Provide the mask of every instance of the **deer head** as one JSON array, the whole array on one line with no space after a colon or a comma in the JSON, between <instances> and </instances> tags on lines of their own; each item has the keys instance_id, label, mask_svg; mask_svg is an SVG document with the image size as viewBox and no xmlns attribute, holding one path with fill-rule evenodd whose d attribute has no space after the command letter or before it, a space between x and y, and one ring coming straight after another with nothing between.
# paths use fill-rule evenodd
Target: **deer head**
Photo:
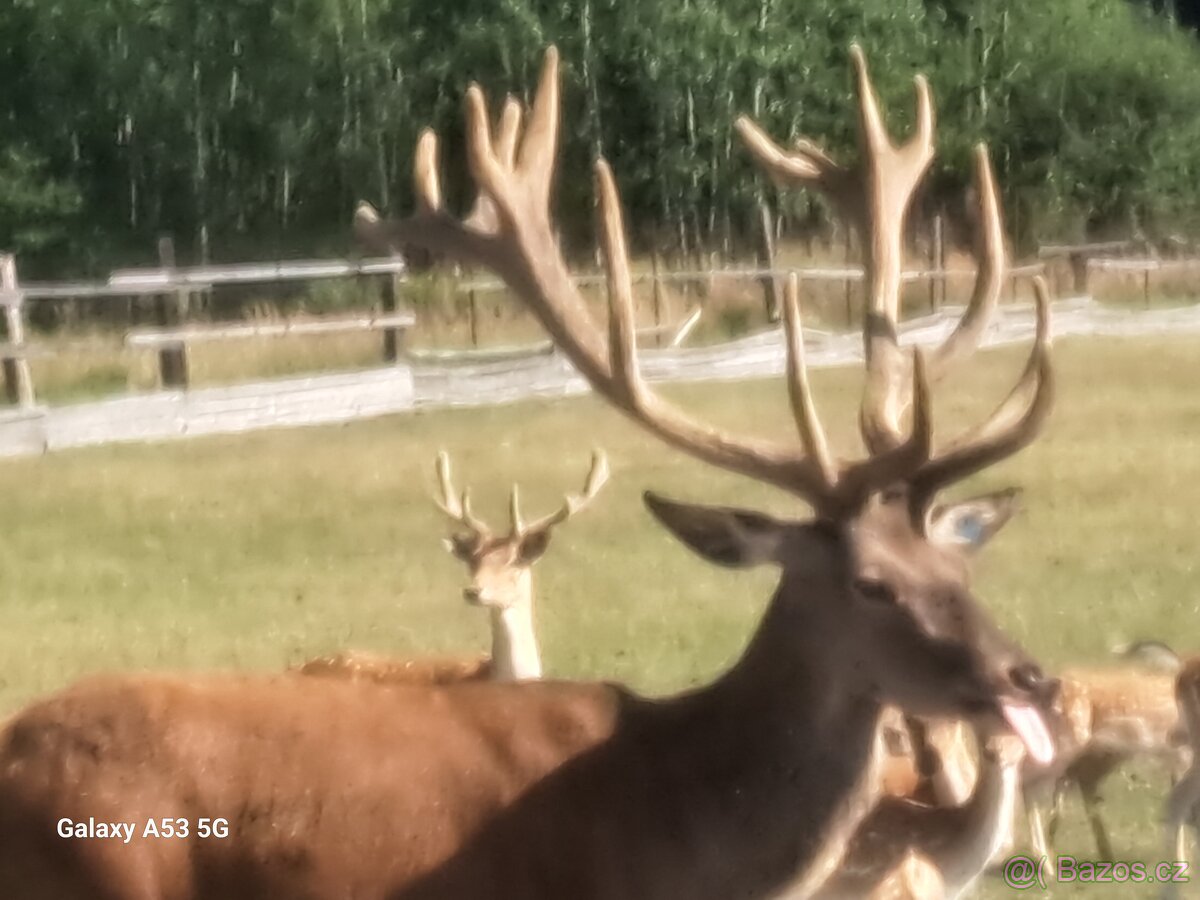
<instances>
[{"instance_id":1,"label":"deer head","mask_svg":"<svg viewBox=\"0 0 1200 900\"><path fill-rule=\"evenodd\" d=\"M1047 289L1036 281L1037 330L1028 362L1011 395L984 424L935 451L930 386L974 348L999 295L1005 261L999 202L985 148L975 152L982 236L976 285L965 314L945 342L930 353L905 353L897 338L903 222L912 193L933 156L933 113L929 87L917 78L917 132L899 147L887 135L862 53L856 46L851 52L857 75L861 160L855 168L841 167L810 140L785 151L747 118L736 125L752 154L773 178L821 190L864 237L868 306L865 325L866 387L858 417L866 452L861 460L837 460L831 453L814 404L805 362L797 277L788 280L783 314L787 385L798 438L795 445L736 435L699 422L653 392L638 371L629 262L616 183L606 161L595 163L599 229L609 296L608 333L595 326L558 248L549 211L559 120L558 52L550 48L524 132L520 106L509 97L494 137L483 93L475 84L467 92L468 164L488 214L460 221L443 209L437 171L437 137L427 129L419 140L414 166L418 211L406 220L385 222L364 204L355 218L359 238L378 247L408 240L493 269L526 304L597 393L665 443L717 467L773 485L809 503L815 514L804 521L784 521L756 512L683 503L647 493L647 508L667 529L700 555L723 566L773 565L781 570L780 584L765 622L777 658L818 659L832 696L894 703L911 713L967 718L1015 730L1035 758L1052 757L1053 747L1039 710L1054 686L1037 665L994 624L969 589L968 559L1003 523L1011 507L1011 493L973 499L967 505L937 503L940 491L1025 447L1037 435L1050 408L1052 393Z\"/></svg>"},{"instance_id":2,"label":"deer head","mask_svg":"<svg viewBox=\"0 0 1200 900\"><path fill-rule=\"evenodd\" d=\"M509 504L510 526L508 534L497 534L472 512L469 489L458 493L453 486L448 455L444 451L437 456L438 493L434 497L435 504L454 522L463 528L444 541L445 548L468 567L471 582L462 592L467 603L501 611L522 607L527 608L532 604L531 568L545 553L554 529L588 505L606 483L609 473L606 456L595 450L582 493L566 495L559 509L532 522L525 522L521 511L518 485L512 485Z\"/></svg>"}]
</instances>

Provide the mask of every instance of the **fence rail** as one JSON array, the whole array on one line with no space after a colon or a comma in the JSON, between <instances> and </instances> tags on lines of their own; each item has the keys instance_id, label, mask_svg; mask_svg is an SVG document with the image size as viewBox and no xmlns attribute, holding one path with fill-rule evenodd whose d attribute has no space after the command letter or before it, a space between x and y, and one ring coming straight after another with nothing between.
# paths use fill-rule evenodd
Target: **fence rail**
<instances>
[{"instance_id":1,"label":"fence rail","mask_svg":"<svg viewBox=\"0 0 1200 900\"><path fill-rule=\"evenodd\" d=\"M660 272L646 271L632 273L631 278L635 284L648 282L673 283L694 282L714 278L746 280L784 279L795 273L801 280L817 280L854 282L863 280L865 276L863 266L824 267L798 266L781 268L718 268L699 270ZM905 270L901 276L903 282L910 283L920 281L970 277L975 276L975 270L966 268L934 269ZM488 292L506 290L504 282L493 279L466 280L456 285L458 292ZM1005 273L1008 278L1031 277L1044 271L1044 263L1033 263L1009 268ZM600 273L574 276L573 281L579 287L599 286L606 282L606 277Z\"/></svg>"},{"instance_id":2,"label":"fence rail","mask_svg":"<svg viewBox=\"0 0 1200 900\"><path fill-rule=\"evenodd\" d=\"M1200 258L1172 259L1164 259L1146 258L1142 259L1106 258L1096 258L1087 261L1087 266L1091 269L1103 271L1156 272L1188 271L1200 269Z\"/></svg>"},{"instance_id":3,"label":"fence rail","mask_svg":"<svg viewBox=\"0 0 1200 900\"><path fill-rule=\"evenodd\" d=\"M585 392L588 386L563 357L556 354L451 364L398 365L356 373L286 379L228 388L155 392L50 409L18 409L0 413L0 456L15 456L118 441L161 440L199 434L231 433L263 428L319 424L426 408L493 405L542 396L564 396ZM719 345L687 348L644 349L641 364L648 380L683 382L736 380L777 375L783 371L786 359L783 334L778 327ZM1052 321L1055 336L1076 335L1132 336L1154 334L1200 334L1200 306L1137 311L1104 308L1084 297L1054 303ZM862 356L861 335L855 331L835 334L806 334L808 364L815 368L856 364ZM1001 306L982 339L984 347L1029 342L1035 330L1034 314L1028 303ZM900 336L904 344L930 344L943 340L958 320L961 309L945 308L940 312L903 323Z\"/></svg>"}]
</instances>

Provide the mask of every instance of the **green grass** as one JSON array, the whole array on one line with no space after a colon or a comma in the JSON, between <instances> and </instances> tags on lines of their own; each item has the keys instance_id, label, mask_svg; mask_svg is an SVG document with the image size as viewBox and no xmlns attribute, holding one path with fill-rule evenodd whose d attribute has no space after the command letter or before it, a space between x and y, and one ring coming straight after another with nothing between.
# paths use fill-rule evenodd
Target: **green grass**
<instances>
[{"instance_id":1,"label":"green grass","mask_svg":"<svg viewBox=\"0 0 1200 900\"><path fill-rule=\"evenodd\" d=\"M731 573L697 561L651 522L638 497L647 486L686 498L802 512L801 504L668 451L592 398L390 418L351 426L82 451L0 464L5 530L0 553L0 714L86 673L104 670L233 668L271 670L344 646L404 654L485 649L486 621L458 599L464 575L439 544L446 527L427 498L437 448L451 450L459 479L475 484L478 510L501 517L509 482L519 479L531 515L582 481L592 444L603 443L613 464L613 482L589 510L561 530L537 574L539 630L550 675L616 679L657 694L712 679L739 651L770 593L771 572ZM1189 650L1200 644L1196 510L1200 508L1200 422L1195 339L1063 340L1057 346L1061 397L1046 438L970 487L981 489L1019 482L1027 489L1027 510L997 540L980 562L975 585L1004 625L1050 666L1101 659L1118 640L1161 635ZM741 430L786 435L793 430L779 383L752 383L675 388L669 392L697 414ZM1156 858L1163 779L1151 771L1109 785L1108 816L1123 857ZM992 352L938 391L939 434L975 419L1002 395L1019 366L1019 350ZM840 450L852 451L858 378L850 369L814 373L818 398ZM1086 857L1091 851L1076 804L1070 806L1061 848ZM1056 890L1057 898L1154 896L1122 885ZM984 898L1013 896L990 885Z\"/></svg>"}]
</instances>

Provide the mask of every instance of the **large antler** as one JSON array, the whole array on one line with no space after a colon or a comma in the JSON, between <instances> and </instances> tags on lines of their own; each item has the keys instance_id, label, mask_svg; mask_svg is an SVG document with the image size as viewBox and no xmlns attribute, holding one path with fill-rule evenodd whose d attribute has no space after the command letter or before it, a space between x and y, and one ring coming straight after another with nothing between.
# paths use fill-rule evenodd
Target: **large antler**
<instances>
[{"instance_id":1,"label":"large antler","mask_svg":"<svg viewBox=\"0 0 1200 900\"><path fill-rule=\"evenodd\" d=\"M833 465L807 384L796 280L791 278L785 298L785 334L787 342L789 391L800 437L800 448L751 438L735 437L691 418L649 390L638 369L630 273L618 194L609 165L601 158L595 165L600 237L606 265L610 310L608 339L594 325L557 246L548 212L558 127L558 54L549 48L524 137L516 141L519 114L514 100L506 101L499 140L493 141L483 94L475 84L467 92L467 135L469 168L482 198L470 220L461 223L443 211L436 169L437 139L431 130L422 133L414 164L418 212L409 219L385 223L364 203L356 215L356 229L361 239L376 247L410 243L492 268L528 305L558 345L595 390L664 441L708 463L782 487L810 501L824 515L835 517L859 506L872 491L909 478L929 458L931 434L925 368L919 357L912 367L913 426L910 435L857 462Z\"/></svg>"},{"instance_id":2,"label":"large antler","mask_svg":"<svg viewBox=\"0 0 1200 900\"><path fill-rule=\"evenodd\" d=\"M901 419L908 406L906 360L897 340L903 260L903 239L905 219L911 200L934 155L934 110L929 86L924 76L915 76L916 126L912 138L897 147L889 137L861 48L854 44L850 51L855 70L859 102L860 160L854 169L840 166L812 141L801 137L791 151L784 150L747 116L739 119L736 126L748 148L768 174L780 185L798 184L819 190L858 233L863 244L867 302L864 333L867 376L859 422L865 442L873 452L901 441ZM949 337L929 355L929 375L934 383L942 378L951 364L974 351L998 299L1005 271L1005 252L999 202L986 148L980 144L975 151L977 193L980 207L980 242L976 283L966 311Z\"/></svg>"},{"instance_id":3,"label":"large antler","mask_svg":"<svg viewBox=\"0 0 1200 900\"><path fill-rule=\"evenodd\" d=\"M804 185L820 191L861 235L868 300L863 331L867 373L859 426L868 449L875 454L897 445L902 439L901 421L908 404L907 361L898 341L904 221L912 197L933 156L933 106L928 83L922 76L915 77L916 125L912 138L897 147L888 135L861 48L851 47L859 100L861 158L854 170L840 166L812 141L801 137L791 151L784 150L747 116L739 119L736 126L750 151L776 183ZM1035 437L1052 405L1053 387L1049 353L1048 289L1042 279L1035 279L1038 330L1026 368L1010 396L985 423L949 445L939 456L926 462L910 480L913 509L921 512L938 489L1018 451ZM975 351L999 297L1007 265L999 195L985 145L975 147L976 190L979 204L979 232L976 281L966 310L946 339L928 356L929 380L941 379L952 365Z\"/></svg>"}]
</instances>

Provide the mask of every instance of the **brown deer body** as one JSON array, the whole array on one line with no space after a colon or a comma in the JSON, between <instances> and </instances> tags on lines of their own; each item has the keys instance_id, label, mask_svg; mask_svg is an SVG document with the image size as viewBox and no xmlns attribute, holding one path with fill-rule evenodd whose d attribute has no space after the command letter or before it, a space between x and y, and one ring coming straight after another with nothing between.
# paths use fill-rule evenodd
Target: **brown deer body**
<instances>
[{"instance_id":1,"label":"brown deer body","mask_svg":"<svg viewBox=\"0 0 1200 900\"><path fill-rule=\"evenodd\" d=\"M510 528L507 534L498 534L472 512L469 492L456 493L452 482L448 454L439 454L436 468L440 492L434 502L463 530L444 541L448 551L467 566L472 581L462 594L467 603L488 610L492 637L491 656L470 659L442 658L395 659L354 651L309 660L298 668L299 674L390 682L445 684L466 680L520 681L542 677L541 656L534 623L533 567L547 550L554 529L590 503L606 482L609 472L606 457L596 450L582 494L567 495L560 510L527 524L521 515L518 486L513 485L510 500Z\"/></svg>"},{"instance_id":2,"label":"brown deer body","mask_svg":"<svg viewBox=\"0 0 1200 900\"><path fill-rule=\"evenodd\" d=\"M908 360L896 343L901 233L906 202L932 157L932 111L928 88L920 79L918 137L898 150L886 136L862 55L854 48L865 168L851 174L809 145L789 155L746 121L738 127L763 165L833 193L869 242L868 390L860 410L867 457L835 463L814 409L804 361L796 281L786 293L787 377L799 446L737 437L696 422L650 391L637 369L629 272L616 188L606 164L597 163L601 235L609 281L610 337L594 327L556 245L548 206L558 123L557 54L550 50L523 141L516 102L507 104L496 143L479 88L468 91L468 155L473 176L490 205L486 224L465 225L441 210L432 134L422 137L416 160L419 214L388 226L364 214L359 223L379 244L407 240L495 270L532 309L592 387L656 436L705 462L773 485L813 504L815 519L790 523L749 511L682 504L647 494L650 512L691 549L725 566L771 565L780 569L779 585L743 656L710 686L666 700L644 700L613 686L547 683L406 686L334 679L125 677L87 683L25 710L0 733L0 881L10 896L163 900L262 896L522 900L725 900L807 895L828 878L874 798L877 727L885 702L916 715L965 718L1018 733L1032 754L1047 761L1054 750L1039 710L1053 687L1030 658L995 626L968 588L969 555L955 523L964 509L935 503L939 491L1026 446L1042 427L1052 397L1047 302L1039 285L1037 336L1013 395L985 425L935 453L928 381L973 346L997 295L1004 260L996 193L985 153L977 154L985 237L976 292L959 329L928 359ZM237 824L228 842L62 841L52 834L58 818L132 820L148 816L226 816Z\"/></svg>"}]
</instances>

